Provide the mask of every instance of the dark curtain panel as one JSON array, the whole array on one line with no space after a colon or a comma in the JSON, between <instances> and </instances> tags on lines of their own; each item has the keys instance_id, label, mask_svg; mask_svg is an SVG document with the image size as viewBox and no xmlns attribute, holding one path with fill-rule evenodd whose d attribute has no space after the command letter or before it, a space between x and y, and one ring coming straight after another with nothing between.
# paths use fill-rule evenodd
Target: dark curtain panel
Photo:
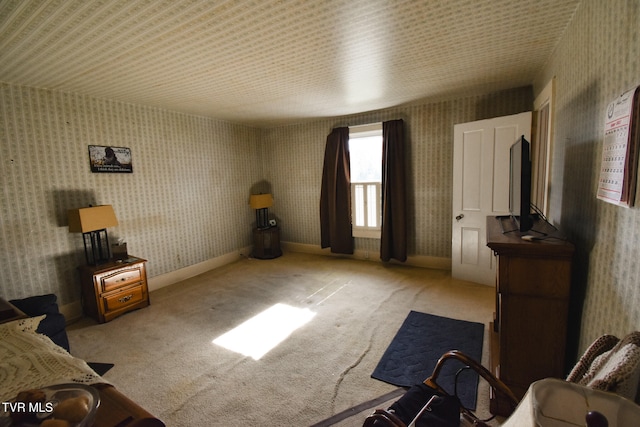
<instances>
[{"instance_id":1,"label":"dark curtain panel","mask_svg":"<svg viewBox=\"0 0 640 427\"><path fill-rule=\"evenodd\" d=\"M388 261L393 258L403 262L407 260L406 189L404 124L402 120L383 122L383 149L382 172L382 220L380 256L383 261Z\"/></svg>"},{"instance_id":2,"label":"dark curtain panel","mask_svg":"<svg viewBox=\"0 0 640 427\"><path fill-rule=\"evenodd\" d=\"M321 248L330 247L332 253L353 254L354 246L351 221L350 160L348 144L349 140L349 127L335 128L328 137L325 152L321 192L320 209L321 231Z\"/></svg>"}]
</instances>

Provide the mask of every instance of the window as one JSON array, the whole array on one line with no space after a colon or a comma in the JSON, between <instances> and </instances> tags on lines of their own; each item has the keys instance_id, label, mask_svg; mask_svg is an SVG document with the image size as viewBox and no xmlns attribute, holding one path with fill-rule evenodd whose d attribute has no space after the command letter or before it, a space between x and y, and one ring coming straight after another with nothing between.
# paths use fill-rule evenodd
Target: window
<instances>
[{"instance_id":1,"label":"window","mask_svg":"<svg viewBox=\"0 0 640 427\"><path fill-rule=\"evenodd\" d=\"M351 181L351 204L353 237L380 238L381 222L381 192L382 160L382 123L351 127L349 139Z\"/></svg>"}]
</instances>

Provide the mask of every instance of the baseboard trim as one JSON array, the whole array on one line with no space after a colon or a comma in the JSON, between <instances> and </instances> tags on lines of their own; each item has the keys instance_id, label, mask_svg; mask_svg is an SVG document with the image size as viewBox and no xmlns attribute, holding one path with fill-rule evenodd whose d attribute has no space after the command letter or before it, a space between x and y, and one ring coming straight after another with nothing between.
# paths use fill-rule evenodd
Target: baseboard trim
<instances>
[{"instance_id":1,"label":"baseboard trim","mask_svg":"<svg viewBox=\"0 0 640 427\"><path fill-rule=\"evenodd\" d=\"M148 287L150 293L154 291L181 281L198 275L236 261L243 256L248 256L251 252L251 247L246 247L236 251L196 264L179 269L171 272L148 278ZM82 306L80 301L74 301L74 302L60 306L59 310L65 317L68 323L75 321L83 316Z\"/></svg>"},{"instance_id":2,"label":"baseboard trim","mask_svg":"<svg viewBox=\"0 0 640 427\"><path fill-rule=\"evenodd\" d=\"M355 250L353 255L337 254L331 252L329 248L321 248L316 245L291 242L281 242L282 248L287 251L339 257L344 257L375 262L382 262L377 253L372 255L369 251L361 250ZM407 257L407 262L400 262L392 259L390 263L395 264L442 270L451 270L451 258L414 255Z\"/></svg>"},{"instance_id":3,"label":"baseboard trim","mask_svg":"<svg viewBox=\"0 0 640 427\"><path fill-rule=\"evenodd\" d=\"M151 292L198 275L236 261L242 256L250 252L250 248L245 248L196 264L189 266L160 275L148 278L149 291Z\"/></svg>"},{"instance_id":4,"label":"baseboard trim","mask_svg":"<svg viewBox=\"0 0 640 427\"><path fill-rule=\"evenodd\" d=\"M79 319L83 316L81 301L78 300L71 303L65 304L59 306L59 310L64 316L67 324L71 323Z\"/></svg>"},{"instance_id":5,"label":"baseboard trim","mask_svg":"<svg viewBox=\"0 0 640 427\"><path fill-rule=\"evenodd\" d=\"M148 278L149 293L187 279L236 261L243 256L249 257L253 248L249 246L233 252L167 273ZM321 255L339 257L344 257L375 262L382 262L377 254L373 255L364 250L356 250L353 255L334 254L327 248L323 249L316 245L291 242L281 242L282 249L287 251ZM389 263L441 270L451 270L451 258L420 256L408 256L407 261L403 263L393 260ZM59 307L60 312L64 315L68 324L82 317L82 308L80 300Z\"/></svg>"}]
</instances>

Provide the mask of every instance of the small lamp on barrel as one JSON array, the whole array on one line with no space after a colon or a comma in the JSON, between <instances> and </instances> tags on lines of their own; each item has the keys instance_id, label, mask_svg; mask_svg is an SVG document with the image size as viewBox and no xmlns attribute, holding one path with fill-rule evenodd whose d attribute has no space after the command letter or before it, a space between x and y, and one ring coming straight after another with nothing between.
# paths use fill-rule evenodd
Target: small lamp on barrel
<instances>
[{"instance_id":1,"label":"small lamp on barrel","mask_svg":"<svg viewBox=\"0 0 640 427\"><path fill-rule=\"evenodd\" d=\"M273 198L272 194L258 194L250 196L250 204L251 208L256 210L256 227L259 229L265 229L270 227L269 223L268 212L268 208L273 205Z\"/></svg>"}]
</instances>

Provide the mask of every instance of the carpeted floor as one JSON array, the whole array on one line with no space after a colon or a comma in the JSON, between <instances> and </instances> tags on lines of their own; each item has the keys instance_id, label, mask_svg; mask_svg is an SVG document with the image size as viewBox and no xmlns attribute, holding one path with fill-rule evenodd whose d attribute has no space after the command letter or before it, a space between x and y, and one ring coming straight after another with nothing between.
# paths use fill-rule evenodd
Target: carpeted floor
<instances>
[{"instance_id":1,"label":"carpeted floor","mask_svg":"<svg viewBox=\"0 0 640 427\"><path fill-rule=\"evenodd\" d=\"M204 425L313 425L351 408L394 391L398 387L370 378L374 368L410 310L488 324L494 309L494 290L490 287L451 279L449 272L299 253L287 253L273 260L241 259L237 262L151 293L151 306L125 315L101 325L84 318L68 328L72 354L87 360L107 361L115 365L104 376L123 392L173 427ZM314 317L259 360L233 352L211 343L219 336L277 303L312 311ZM338 426L360 426L369 409L339 422ZM481 381L478 405L480 413L488 407L488 391ZM486 365L488 360L487 325L482 362Z\"/></svg>"}]
</instances>

